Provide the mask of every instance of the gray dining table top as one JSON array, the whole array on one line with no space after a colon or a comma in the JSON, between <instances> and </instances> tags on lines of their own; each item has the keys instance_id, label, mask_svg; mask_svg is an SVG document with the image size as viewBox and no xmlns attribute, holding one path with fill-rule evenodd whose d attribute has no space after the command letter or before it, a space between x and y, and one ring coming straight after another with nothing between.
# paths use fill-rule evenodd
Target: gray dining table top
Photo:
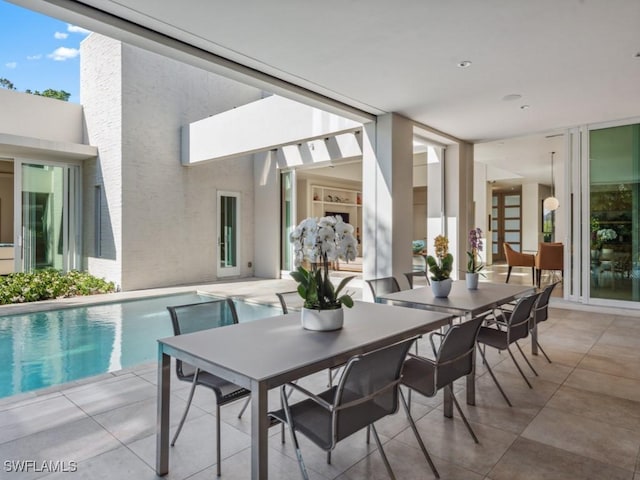
<instances>
[{"instance_id":1,"label":"gray dining table top","mask_svg":"<svg viewBox=\"0 0 640 480\"><path fill-rule=\"evenodd\" d=\"M435 298L430 287L417 288L398 292L380 295L379 298L384 302L392 304L452 313L470 313L474 315L508 302L516 298L531 293L535 290L535 286L501 284L503 283L480 282L477 289L473 290L467 289L465 280L457 280L452 283L451 293L445 298Z\"/></svg>"},{"instance_id":2,"label":"gray dining table top","mask_svg":"<svg viewBox=\"0 0 640 480\"><path fill-rule=\"evenodd\" d=\"M354 308L344 308L344 326L340 330L325 332L310 331L302 328L299 312L267 318L245 323L159 339L164 353L186 359L191 363L202 366L214 366L219 368L207 369L212 373L219 374L244 386L247 379L267 383L269 388L300 377L300 370L309 365L311 371L343 364L349 357L436 329L450 323L451 315L365 302L355 302ZM237 372L237 379L232 375Z\"/></svg>"}]
</instances>

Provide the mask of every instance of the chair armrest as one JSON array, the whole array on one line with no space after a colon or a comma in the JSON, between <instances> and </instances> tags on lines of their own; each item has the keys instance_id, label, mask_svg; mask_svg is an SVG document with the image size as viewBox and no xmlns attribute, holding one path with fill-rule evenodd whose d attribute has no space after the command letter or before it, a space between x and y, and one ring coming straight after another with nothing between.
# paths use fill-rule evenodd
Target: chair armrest
<instances>
[{"instance_id":1,"label":"chair armrest","mask_svg":"<svg viewBox=\"0 0 640 480\"><path fill-rule=\"evenodd\" d=\"M424 363L432 365L434 364L434 361L428 358L427 358L417 355L409 353L408 356L409 357L416 360L421 362Z\"/></svg>"},{"instance_id":2,"label":"chair armrest","mask_svg":"<svg viewBox=\"0 0 640 480\"><path fill-rule=\"evenodd\" d=\"M292 383L288 383L282 386L283 390L287 387L289 387L298 391L308 397L316 403L328 410L331 411L333 410L333 405L328 403L328 402L304 388L296 384Z\"/></svg>"}]
</instances>

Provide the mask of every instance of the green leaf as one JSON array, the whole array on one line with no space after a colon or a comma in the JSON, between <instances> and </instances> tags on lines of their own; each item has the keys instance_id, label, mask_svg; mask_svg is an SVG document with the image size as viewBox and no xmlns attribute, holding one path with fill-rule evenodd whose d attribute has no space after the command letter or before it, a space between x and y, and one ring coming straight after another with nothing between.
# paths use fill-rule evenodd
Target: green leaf
<instances>
[{"instance_id":1,"label":"green leaf","mask_svg":"<svg viewBox=\"0 0 640 480\"><path fill-rule=\"evenodd\" d=\"M351 296L347 294L345 294L338 298L338 301L343 305L348 308L351 308L353 305L353 300Z\"/></svg>"},{"instance_id":2,"label":"green leaf","mask_svg":"<svg viewBox=\"0 0 640 480\"><path fill-rule=\"evenodd\" d=\"M335 291L335 296L339 295L340 291L356 276L350 276L342 279L342 280Z\"/></svg>"}]
</instances>

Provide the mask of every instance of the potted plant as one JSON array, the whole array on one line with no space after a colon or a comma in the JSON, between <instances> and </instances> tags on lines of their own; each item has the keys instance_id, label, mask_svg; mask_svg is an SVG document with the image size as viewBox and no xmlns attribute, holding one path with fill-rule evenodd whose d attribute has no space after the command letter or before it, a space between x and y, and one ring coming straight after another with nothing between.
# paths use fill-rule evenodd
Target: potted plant
<instances>
[{"instance_id":1,"label":"potted plant","mask_svg":"<svg viewBox=\"0 0 640 480\"><path fill-rule=\"evenodd\" d=\"M336 289L329 278L329 263L340 259L348 261L356 259L357 243L353 235L353 226L343 221L340 215L319 218L309 217L301 222L290 235L290 240L294 245L296 271L291 273L292 278L298 283L297 291L304 300L304 306L302 312L302 326L310 330L334 330L342 327L343 321L342 306L353 307L353 300L349 293L341 294L342 290L354 276L344 278Z\"/></svg>"},{"instance_id":2,"label":"potted plant","mask_svg":"<svg viewBox=\"0 0 640 480\"><path fill-rule=\"evenodd\" d=\"M454 260L452 254L448 252L448 238L439 234L434 240L435 256L427 255L427 261L428 267L431 274L431 286L435 297L447 297L451 289L451 285L452 281L450 277Z\"/></svg>"},{"instance_id":3,"label":"potted plant","mask_svg":"<svg viewBox=\"0 0 640 480\"><path fill-rule=\"evenodd\" d=\"M467 251L468 258L467 271L465 277L468 289L474 290L478 288L479 275L482 275L481 271L484 267L484 263L480 259L479 254L482 250L483 246L482 239L482 230L477 227L470 231L469 236L469 243L472 251Z\"/></svg>"},{"instance_id":4,"label":"potted plant","mask_svg":"<svg viewBox=\"0 0 640 480\"><path fill-rule=\"evenodd\" d=\"M610 228L605 229L601 229L597 231L597 236L600 241L602 245L602 252L600 256L601 260L611 260L613 253L613 249L609 248L604 248L604 245L616 239L617 237L617 232Z\"/></svg>"}]
</instances>

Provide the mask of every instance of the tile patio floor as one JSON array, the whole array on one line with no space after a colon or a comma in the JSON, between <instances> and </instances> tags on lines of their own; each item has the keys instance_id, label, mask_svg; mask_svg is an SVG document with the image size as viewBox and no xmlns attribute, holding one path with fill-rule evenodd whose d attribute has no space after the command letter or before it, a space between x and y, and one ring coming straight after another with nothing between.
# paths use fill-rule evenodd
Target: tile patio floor
<instances>
[{"instance_id":1,"label":"tile patio floor","mask_svg":"<svg viewBox=\"0 0 640 480\"><path fill-rule=\"evenodd\" d=\"M475 445L457 416L450 420L442 416L441 396L430 399L414 395L413 413L421 434L443 479L486 480L541 479L640 479L640 317L560 308L552 308L550 320L540 327L540 341L555 363L547 364L543 357L531 358L540 375L531 379L534 389L530 390L518 375L508 356L487 352L498 377L515 406L508 408L482 366L478 367L477 406L463 406L481 442ZM150 479L155 478L156 369L154 363L42 392L0 399L0 479L9 479ZM170 474L164 478L198 480L215 478L215 411L213 394L203 389L197 392L189 417L176 446L170 451ZM374 444L367 445L361 432L337 445L331 466L326 464L325 455L302 437L303 454L312 479L386 479L386 474ZM379 422L378 428L397 479L433 479L401 411ZM241 402L222 408L222 479L250 479L250 412L237 419ZM290 440L282 446L278 429L273 429L270 441L270 476L275 479L300 479ZM291 288L287 281L255 281L209 286L213 290L253 297L258 290L265 301L275 292ZM23 460L77 462L76 473L9 472L9 462ZM171 416L174 427L179 419L188 393L188 385L174 380L172 384ZM304 379L303 384L315 391L325 387L326 372ZM457 398L464 400L463 382L457 386ZM272 392L272 404L277 407L277 392ZM426 341L420 352L428 352Z\"/></svg>"}]
</instances>

